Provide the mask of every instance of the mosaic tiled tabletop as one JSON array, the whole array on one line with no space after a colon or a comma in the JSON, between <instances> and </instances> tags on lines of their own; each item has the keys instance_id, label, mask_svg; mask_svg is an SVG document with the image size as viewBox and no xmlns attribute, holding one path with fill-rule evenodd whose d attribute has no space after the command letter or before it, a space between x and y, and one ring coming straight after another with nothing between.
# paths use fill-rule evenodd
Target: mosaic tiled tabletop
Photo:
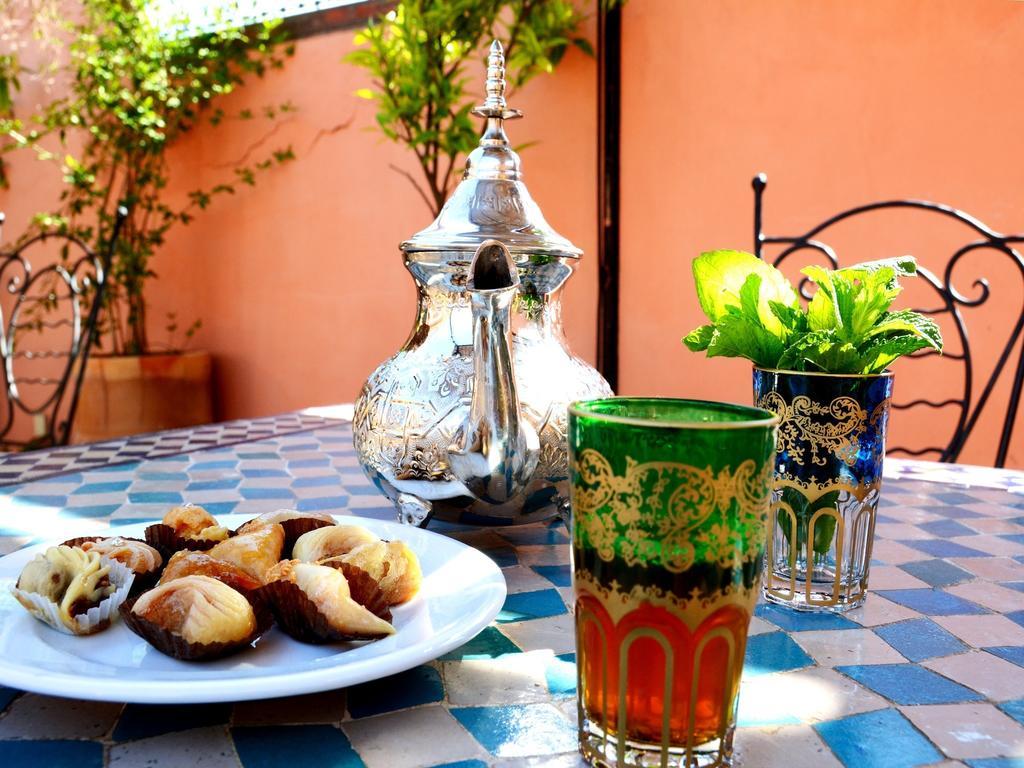
<instances>
[{"instance_id":1,"label":"mosaic tiled tabletop","mask_svg":"<svg viewBox=\"0 0 1024 768\"><path fill-rule=\"evenodd\" d=\"M1024 480L1021 473L890 461L878 523L867 605L842 617L801 615L762 605L753 621L740 699L736 764L750 768L900 768L925 765L995 768L1024 767ZM510 594L497 621L464 647L402 675L353 688L284 700L193 706L120 705L60 699L0 688L0 766L182 766L266 768L291 765L382 768L541 766L582 766L575 753L575 675L567 533L558 524L499 529L438 528L480 549L502 566ZM319 420L313 429L294 420L264 436L236 425L197 451L195 439L183 442L186 452L131 461L115 449L119 464L57 474L0 489L0 554L31 543L161 517L169 505L190 500L218 513L252 513L287 507L390 519L394 511L367 482L358 468L347 423Z\"/></svg>"}]
</instances>

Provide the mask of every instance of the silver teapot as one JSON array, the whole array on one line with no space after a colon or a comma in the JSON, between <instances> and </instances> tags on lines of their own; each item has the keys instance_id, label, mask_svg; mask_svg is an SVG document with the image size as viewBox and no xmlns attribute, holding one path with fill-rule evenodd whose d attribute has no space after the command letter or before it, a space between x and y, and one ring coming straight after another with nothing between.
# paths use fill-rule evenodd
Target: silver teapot
<instances>
[{"instance_id":1,"label":"silver teapot","mask_svg":"<svg viewBox=\"0 0 1024 768\"><path fill-rule=\"evenodd\" d=\"M521 180L520 159L508 142L503 123L522 114L506 106L504 59L500 43L494 41L488 59L485 103L473 111L487 121L478 147L469 155L463 178L433 224L399 246L419 291L415 326L401 350L378 367L363 387L355 406L354 443L362 466L370 480L396 504L400 521L423 526L433 517L446 521L488 525L528 523L568 512L567 406L571 401L612 394L609 385L595 370L569 352L560 321L560 294L582 252L549 226Z\"/></svg>"}]
</instances>

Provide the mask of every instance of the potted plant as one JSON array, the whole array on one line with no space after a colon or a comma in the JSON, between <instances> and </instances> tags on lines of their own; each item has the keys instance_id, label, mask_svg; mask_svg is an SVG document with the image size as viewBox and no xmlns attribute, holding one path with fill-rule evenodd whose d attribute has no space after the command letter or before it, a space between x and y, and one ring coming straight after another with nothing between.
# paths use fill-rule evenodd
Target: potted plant
<instances>
[{"instance_id":1,"label":"potted plant","mask_svg":"<svg viewBox=\"0 0 1024 768\"><path fill-rule=\"evenodd\" d=\"M713 251L694 259L693 270L700 305L710 322L687 335L683 341L692 351L705 351L708 356L745 357L754 363L753 382L755 403L781 416L764 586L766 599L802 610L844 611L864 602L893 384L889 365L902 356L927 348L942 351L941 333L933 320L910 310L889 311L901 289L898 279L916 274L916 262L910 257L870 262L834 271L810 265L801 272L817 288L805 309L792 285L778 270L747 252Z\"/></svg>"},{"instance_id":2,"label":"potted plant","mask_svg":"<svg viewBox=\"0 0 1024 768\"><path fill-rule=\"evenodd\" d=\"M106 241L119 204L130 210L117 245L107 283L99 328L98 354L91 355L84 376L72 440L85 441L204 422L212 420L211 359L205 352L187 352L172 340L165 346L151 340L145 287L156 277L150 262L173 226L187 224L217 196L234 193L239 186L255 184L258 174L293 158L291 147L277 148L264 157L234 167L232 177L209 189L195 189L179 202L165 195L170 175L168 151L179 138L201 125L217 125L228 119L253 119L251 111L229 116L215 103L254 75L261 76L269 67L281 67L290 50L276 21L244 28L227 25L196 31L183 16L160 24L147 13L147 0L83 0L77 19L52 36L66 41L66 91L26 123L8 118L5 132L17 146L35 149L40 159L60 163L65 184L58 210L36 216L28 236L39 230L59 230L96 246ZM287 103L263 110L269 120L292 108ZM186 343L200 326L195 321L182 333ZM167 326L172 337L180 324L172 315ZM55 140L62 151L52 151Z\"/></svg>"},{"instance_id":3,"label":"potted plant","mask_svg":"<svg viewBox=\"0 0 1024 768\"><path fill-rule=\"evenodd\" d=\"M507 64L507 80L512 88L521 86L539 73L552 72L572 45L592 56L593 50L579 29L587 15L569 0L401 0L395 8L373 21L355 37L358 48L347 56L347 60L369 72L374 87L360 89L356 95L377 102L377 124L387 139L405 144L415 153L420 168L422 183L403 169L393 168L412 183L434 216L438 215L458 179L457 160L475 147L479 137L470 113L476 99L466 91L465 63L475 56L485 57L485 48L494 40L501 41ZM599 0L604 8L621 0Z\"/></svg>"}]
</instances>

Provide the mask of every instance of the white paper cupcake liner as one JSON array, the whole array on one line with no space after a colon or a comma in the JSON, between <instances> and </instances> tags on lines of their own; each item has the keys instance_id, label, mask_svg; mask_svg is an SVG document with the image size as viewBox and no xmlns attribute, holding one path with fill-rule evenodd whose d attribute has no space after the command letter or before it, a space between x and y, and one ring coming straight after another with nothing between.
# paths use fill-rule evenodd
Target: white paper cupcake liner
<instances>
[{"instance_id":1,"label":"white paper cupcake liner","mask_svg":"<svg viewBox=\"0 0 1024 768\"><path fill-rule=\"evenodd\" d=\"M40 620L61 632L74 635L88 635L102 630L111 624L118 614L118 609L128 597L135 575L127 566L115 560L103 557L100 563L111 566L108 577L112 585L116 586L115 592L85 613L73 617L70 623L65 623L60 614L59 605L41 595L24 591L12 585L11 592L27 610Z\"/></svg>"}]
</instances>

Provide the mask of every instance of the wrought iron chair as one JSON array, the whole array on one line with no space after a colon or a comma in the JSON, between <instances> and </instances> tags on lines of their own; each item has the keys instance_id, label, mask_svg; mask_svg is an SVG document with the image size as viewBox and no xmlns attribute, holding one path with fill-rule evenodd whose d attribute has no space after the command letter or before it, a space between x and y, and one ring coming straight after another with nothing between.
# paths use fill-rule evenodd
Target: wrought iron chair
<instances>
[{"instance_id":1,"label":"wrought iron chair","mask_svg":"<svg viewBox=\"0 0 1024 768\"><path fill-rule=\"evenodd\" d=\"M80 386L93 340L116 242L128 211L120 206L109 239L100 255L74 236L52 232L44 232L17 244L12 251L0 251L0 362L3 368L4 407L0 417L0 451L27 450L66 444L75 414ZM60 257L35 270L25 252L42 249L46 242L59 244Z\"/></svg>"},{"instance_id":2,"label":"wrought iron chair","mask_svg":"<svg viewBox=\"0 0 1024 768\"><path fill-rule=\"evenodd\" d=\"M916 456L932 456L947 462L957 461L1012 356L1016 356L1006 413L1003 419L994 465L998 467L1005 465L1017 414L1024 377L1024 349L1020 348L1024 326L1024 300L990 375L986 378L977 376L976 361L972 354L962 309L979 307L990 298L989 280L983 276L974 281L975 297L964 295L953 285L953 271L964 257L976 251L987 249L1005 255L1019 272L1024 286L1024 259L1015 244L1024 243L1024 235L1006 235L996 232L979 220L950 206L919 200L893 200L871 203L846 210L795 236L775 236L765 234L763 226L763 199L768 177L762 173L753 178L754 200L754 254L765 260L765 246L782 246L771 262L777 267L796 251L811 250L820 255L834 268L838 266L837 254L820 236L838 223L864 214L887 209L916 209L954 220L969 230L967 242L953 252L941 276L921 267L918 274L937 297L939 305L918 310L934 317L946 315L955 329L963 352L945 352L942 359L963 367L962 396L938 401L919 399L892 405L894 409L926 408L937 409L955 406L959 411L952 436L946 444L913 449L899 446L890 448L888 452ZM919 358L937 355L933 350L912 355ZM801 292L806 298L808 286L806 282L801 285ZM975 389L980 382L980 393Z\"/></svg>"}]
</instances>

